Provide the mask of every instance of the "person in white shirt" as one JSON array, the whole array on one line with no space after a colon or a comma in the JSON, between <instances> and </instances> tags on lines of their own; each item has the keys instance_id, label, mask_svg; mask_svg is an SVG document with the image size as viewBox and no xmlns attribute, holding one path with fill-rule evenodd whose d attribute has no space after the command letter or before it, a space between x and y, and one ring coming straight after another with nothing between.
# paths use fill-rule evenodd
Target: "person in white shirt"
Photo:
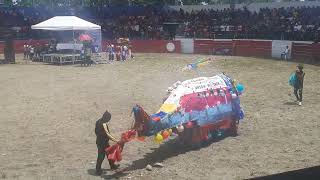
<instances>
[{"instance_id":1,"label":"person in white shirt","mask_svg":"<svg viewBox=\"0 0 320 180\"><path fill-rule=\"evenodd\" d=\"M25 44L24 47L24 60L28 59L28 45Z\"/></svg>"},{"instance_id":2,"label":"person in white shirt","mask_svg":"<svg viewBox=\"0 0 320 180\"><path fill-rule=\"evenodd\" d=\"M124 61L126 60L126 55L125 46L121 46L120 49L121 56L121 60Z\"/></svg>"},{"instance_id":3,"label":"person in white shirt","mask_svg":"<svg viewBox=\"0 0 320 180\"><path fill-rule=\"evenodd\" d=\"M128 48L127 46L123 46L123 56L125 56L125 60L129 57Z\"/></svg>"},{"instance_id":4,"label":"person in white shirt","mask_svg":"<svg viewBox=\"0 0 320 180\"><path fill-rule=\"evenodd\" d=\"M282 58L283 56L286 61L288 59L289 51L290 51L289 46L286 46L286 48L282 54L281 55Z\"/></svg>"},{"instance_id":5,"label":"person in white shirt","mask_svg":"<svg viewBox=\"0 0 320 180\"><path fill-rule=\"evenodd\" d=\"M34 52L34 48L31 44L30 46L30 53L29 57L32 61L33 60L34 54L35 50Z\"/></svg>"},{"instance_id":6,"label":"person in white shirt","mask_svg":"<svg viewBox=\"0 0 320 180\"><path fill-rule=\"evenodd\" d=\"M97 46L94 47L95 53L98 53L99 51L99 47Z\"/></svg>"},{"instance_id":7,"label":"person in white shirt","mask_svg":"<svg viewBox=\"0 0 320 180\"><path fill-rule=\"evenodd\" d=\"M115 58L115 48L113 44L111 44L111 46L109 50L109 61L113 62Z\"/></svg>"}]
</instances>

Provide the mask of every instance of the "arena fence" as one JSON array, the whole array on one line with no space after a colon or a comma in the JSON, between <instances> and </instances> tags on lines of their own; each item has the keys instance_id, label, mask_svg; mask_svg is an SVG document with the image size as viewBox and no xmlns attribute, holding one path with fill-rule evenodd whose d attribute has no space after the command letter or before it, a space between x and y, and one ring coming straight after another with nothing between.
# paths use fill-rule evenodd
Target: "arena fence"
<instances>
[{"instance_id":1,"label":"arena fence","mask_svg":"<svg viewBox=\"0 0 320 180\"><path fill-rule=\"evenodd\" d=\"M2 41L0 41L0 54L3 54L4 52L4 42Z\"/></svg>"},{"instance_id":2,"label":"arena fence","mask_svg":"<svg viewBox=\"0 0 320 180\"><path fill-rule=\"evenodd\" d=\"M287 59L293 59L301 61L309 62L320 63L320 44L318 43L299 41L300 42L293 41L271 40L223 40L219 39L213 40L192 40L180 39L181 45L181 53L202 54L228 55L239 56L251 57L274 58L278 59L283 58L284 52L287 46L289 47L289 52L287 55Z\"/></svg>"},{"instance_id":3,"label":"arena fence","mask_svg":"<svg viewBox=\"0 0 320 180\"><path fill-rule=\"evenodd\" d=\"M320 62L320 44L318 43L309 43L293 42L292 45L292 49L293 49L292 53L292 57L295 59L300 59L304 60L309 59L319 62Z\"/></svg>"},{"instance_id":4,"label":"arena fence","mask_svg":"<svg viewBox=\"0 0 320 180\"><path fill-rule=\"evenodd\" d=\"M290 50L288 56L289 59L294 59L304 61L312 61L316 63L320 63L320 44L318 43L300 41L300 42L274 40L245 40L215 39L217 40L209 39L206 40L202 39L178 39L173 41L167 40L135 40L131 41L132 47L132 51L138 53L174 53L197 54L226 55L252 57L275 58L281 58L281 57L287 45ZM37 43L42 44L48 43L48 40L16 40L14 43L16 53L23 53L23 44L31 44L36 45ZM4 46L4 42L0 43L0 53L3 53ZM103 49L105 49L107 44L111 41L105 40L103 42Z\"/></svg>"},{"instance_id":5,"label":"arena fence","mask_svg":"<svg viewBox=\"0 0 320 180\"><path fill-rule=\"evenodd\" d=\"M172 41L166 40L132 40L134 41L130 41L132 47L132 51L134 52L143 53L181 53L181 42L177 40ZM113 42L106 40L102 42L103 44L102 46L105 51L107 44L112 43Z\"/></svg>"}]
</instances>

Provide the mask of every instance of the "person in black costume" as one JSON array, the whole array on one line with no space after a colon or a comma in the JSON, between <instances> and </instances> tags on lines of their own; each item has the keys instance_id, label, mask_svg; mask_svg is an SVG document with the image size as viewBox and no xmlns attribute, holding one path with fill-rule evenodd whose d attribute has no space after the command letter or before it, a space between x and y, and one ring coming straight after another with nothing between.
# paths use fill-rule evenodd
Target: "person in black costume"
<instances>
[{"instance_id":1,"label":"person in black costume","mask_svg":"<svg viewBox=\"0 0 320 180\"><path fill-rule=\"evenodd\" d=\"M96 121L95 128L96 139L96 143L98 151L98 155L96 165L96 173L97 175L101 175L102 173L101 166L106 154L105 149L110 146L109 141L110 140L116 142L118 142L118 140L113 137L110 133L109 126L108 128L108 123L111 119L111 115L107 110L100 119ZM117 169L120 166L116 165L115 165L114 161L108 159L110 167L113 170Z\"/></svg>"}]
</instances>

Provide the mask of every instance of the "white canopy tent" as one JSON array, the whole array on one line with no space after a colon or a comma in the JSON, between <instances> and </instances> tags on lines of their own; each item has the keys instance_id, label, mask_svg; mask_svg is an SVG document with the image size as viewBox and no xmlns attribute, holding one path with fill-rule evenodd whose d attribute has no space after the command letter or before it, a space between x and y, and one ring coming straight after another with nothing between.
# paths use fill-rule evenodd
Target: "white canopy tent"
<instances>
[{"instance_id":1,"label":"white canopy tent","mask_svg":"<svg viewBox=\"0 0 320 180\"><path fill-rule=\"evenodd\" d=\"M101 26L100 26L84 20L75 16L56 16L54 17L49 19L38 24L34 25L31 26L32 29L45 30L59 31L70 30L101 30Z\"/></svg>"},{"instance_id":2,"label":"white canopy tent","mask_svg":"<svg viewBox=\"0 0 320 180\"><path fill-rule=\"evenodd\" d=\"M96 37L96 39L100 40L98 44L99 49L101 49L101 31L101 26L92 23L75 16L56 16L47 20L35 25L32 25L31 28L35 30L39 30L60 31L72 31L73 37L73 53L74 55L76 45L75 44L75 31L85 31L92 32L99 31L99 32L94 34L99 37ZM75 57L73 57L73 62L75 61Z\"/></svg>"}]
</instances>

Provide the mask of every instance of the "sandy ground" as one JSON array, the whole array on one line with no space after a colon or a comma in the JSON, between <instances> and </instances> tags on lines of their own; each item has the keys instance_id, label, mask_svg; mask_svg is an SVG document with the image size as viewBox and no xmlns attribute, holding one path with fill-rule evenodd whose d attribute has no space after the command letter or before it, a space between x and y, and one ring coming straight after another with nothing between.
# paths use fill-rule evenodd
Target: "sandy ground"
<instances>
[{"instance_id":1,"label":"sandy ground","mask_svg":"<svg viewBox=\"0 0 320 180\"><path fill-rule=\"evenodd\" d=\"M161 54L137 54L135 60L121 63L98 65L90 67L81 67L77 65L60 66L21 62L10 65L0 65L0 179L92 179L111 178L133 179L240 179L267 175L311 166L320 165L320 91L320 67L305 64L306 75L303 107L292 103L294 99L287 81L296 64L273 60L235 57L216 57L216 61L200 69L199 75L208 76L224 71L245 85L246 91L242 98L242 104L246 113L245 119L240 126L238 137L230 137L197 150L181 149L174 140L157 146L150 138L143 142L135 141L125 145L121 166L129 169L123 173L115 173L109 170L108 162L104 162L105 173L100 177L93 175L95 166L96 154L94 127L95 122L107 108L112 114L111 130L117 136L130 127L133 118L130 113L134 104L141 104L149 114L156 112L160 106L167 87L178 80L184 80L197 76L196 71L182 72L181 68L186 64L201 56L193 55ZM161 161L166 167L155 168L150 172L144 169L146 165Z\"/></svg>"}]
</instances>

